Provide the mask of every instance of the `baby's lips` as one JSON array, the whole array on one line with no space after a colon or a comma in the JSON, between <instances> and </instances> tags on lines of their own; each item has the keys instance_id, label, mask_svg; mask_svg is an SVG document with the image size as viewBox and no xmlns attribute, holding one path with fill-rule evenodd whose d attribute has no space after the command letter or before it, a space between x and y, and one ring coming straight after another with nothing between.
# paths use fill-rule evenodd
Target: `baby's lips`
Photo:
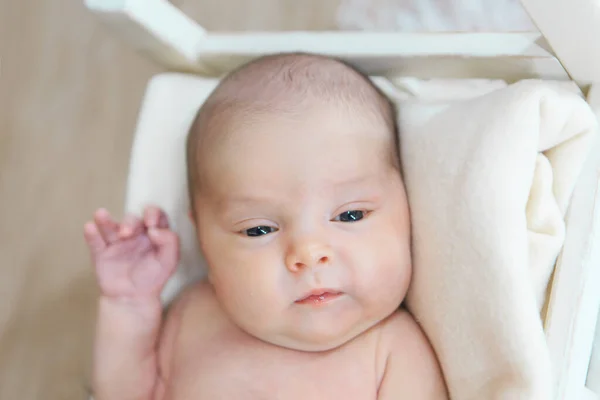
<instances>
[{"instance_id":1,"label":"baby's lips","mask_svg":"<svg viewBox=\"0 0 600 400\"><path fill-rule=\"evenodd\" d=\"M304 295L294 302L300 304L321 304L335 299L341 296L343 292L333 289L314 289Z\"/></svg>"}]
</instances>

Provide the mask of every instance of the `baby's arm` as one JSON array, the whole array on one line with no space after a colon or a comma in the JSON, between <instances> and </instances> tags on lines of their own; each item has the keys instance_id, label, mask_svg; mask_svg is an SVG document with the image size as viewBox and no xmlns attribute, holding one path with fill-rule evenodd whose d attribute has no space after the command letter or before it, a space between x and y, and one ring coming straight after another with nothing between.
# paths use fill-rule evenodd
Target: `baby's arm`
<instances>
[{"instance_id":1,"label":"baby's arm","mask_svg":"<svg viewBox=\"0 0 600 400\"><path fill-rule=\"evenodd\" d=\"M179 249L177 236L169 229L166 215L157 208L148 208L141 219L129 215L121 224L114 222L106 210L98 210L93 221L85 225L85 237L91 252L100 289L94 356L93 387L95 400L150 400L155 398L157 388L161 385L158 369L158 355L157 350L162 322L162 305L160 299L160 291L177 266Z\"/></svg>"},{"instance_id":2,"label":"baby's arm","mask_svg":"<svg viewBox=\"0 0 600 400\"><path fill-rule=\"evenodd\" d=\"M435 354L427 339L416 322L407 311L399 311L386 322L382 334L382 350L387 353L384 375L378 393L378 400L412 399L417 400L445 400L449 398L441 370Z\"/></svg>"}]
</instances>

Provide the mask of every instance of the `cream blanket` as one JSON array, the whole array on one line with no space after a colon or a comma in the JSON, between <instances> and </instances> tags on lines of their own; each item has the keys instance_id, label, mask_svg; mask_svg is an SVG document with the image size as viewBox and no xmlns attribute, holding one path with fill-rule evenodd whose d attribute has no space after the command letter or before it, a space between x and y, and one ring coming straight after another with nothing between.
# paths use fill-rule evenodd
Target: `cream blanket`
<instances>
[{"instance_id":1,"label":"cream blanket","mask_svg":"<svg viewBox=\"0 0 600 400\"><path fill-rule=\"evenodd\" d=\"M531 81L508 86L502 82L483 82L484 86L446 82L440 86L405 86L404 94L412 91L421 97L414 99L400 98L401 149L413 220L414 242L414 277L407 305L425 330L439 356L453 400L550 399L551 369L540 316L548 281L564 236L563 216L595 128L595 117L583 99L571 91L552 90L547 84ZM193 229L187 217L184 150L185 136L195 111L216 85L217 81L179 74L164 74L152 79L142 106L133 149L127 195L127 211L138 212L148 203L158 204L166 210L182 239L183 263L163 294L165 302L170 301L183 285L203 275L202 260L199 254ZM396 87L389 86L391 96L401 96Z\"/></svg>"},{"instance_id":2,"label":"cream blanket","mask_svg":"<svg viewBox=\"0 0 600 400\"><path fill-rule=\"evenodd\" d=\"M552 370L540 315L554 264L563 242L565 230L564 217L569 200L595 131L596 119L586 102L577 94L534 81L524 81L474 99L440 106L403 103L401 109L401 153L413 220L414 277L407 301L408 307L427 333L440 359L452 398L458 400L529 399L550 399L552 394Z\"/></svg>"}]
</instances>

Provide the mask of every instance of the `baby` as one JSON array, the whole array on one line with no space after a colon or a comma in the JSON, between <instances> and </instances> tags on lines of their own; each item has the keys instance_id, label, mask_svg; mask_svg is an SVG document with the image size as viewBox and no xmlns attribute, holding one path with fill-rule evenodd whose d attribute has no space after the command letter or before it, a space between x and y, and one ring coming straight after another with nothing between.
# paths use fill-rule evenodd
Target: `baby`
<instances>
[{"instance_id":1,"label":"baby","mask_svg":"<svg viewBox=\"0 0 600 400\"><path fill-rule=\"evenodd\" d=\"M178 240L162 210L149 206L139 218L131 215L116 223L106 210L100 209L85 227L85 236L92 254L100 290L93 382L96 400L146 399L199 400L290 400L447 399L446 389L435 354L416 322L400 307L411 279L410 226L407 200L400 171L394 106L364 75L338 60L307 54L282 54L260 58L239 68L224 79L200 109L189 132L187 144L188 182L191 208L190 213L208 269L207 280L187 287L163 317L160 292L180 261Z\"/></svg>"}]
</instances>

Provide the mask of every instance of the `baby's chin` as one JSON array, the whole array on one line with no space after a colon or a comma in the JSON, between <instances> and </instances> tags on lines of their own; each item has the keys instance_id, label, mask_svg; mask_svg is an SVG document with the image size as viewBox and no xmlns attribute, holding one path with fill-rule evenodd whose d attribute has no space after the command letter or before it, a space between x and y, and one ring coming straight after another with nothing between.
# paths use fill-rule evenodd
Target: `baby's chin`
<instances>
[{"instance_id":1,"label":"baby's chin","mask_svg":"<svg viewBox=\"0 0 600 400\"><path fill-rule=\"evenodd\" d=\"M284 332L268 334L256 334L260 339L271 344L297 351L312 352L321 352L330 351L342 346L364 333L383 320L385 317L369 321L358 321L354 324L347 326L333 323L329 326L321 327L316 326L310 327L290 327Z\"/></svg>"},{"instance_id":2,"label":"baby's chin","mask_svg":"<svg viewBox=\"0 0 600 400\"><path fill-rule=\"evenodd\" d=\"M237 313L230 316L236 325L248 334L266 343L293 350L308 352L321 352L333 350L349 342L368 331L397 311L404 296L388 296L369 303L360 302L351 295L344 295L323 307L313 307L305 305L297 305L280 313L265 315L258 313ZM247 317L254 314L253 318Z\"/></svg>"},{"instance_id":3,"label":"baby's chin","mask_svg":"<svg viewBox=\"0 0 600 400\"><path fill-rule=\"evenodd\" d=\"M282 346L295 350L307 352L324 352L334 350L346 344L362 334L372 326L368 326L368 327L349 332L344 335L323 335L315 334L305 338L289 338L286 343L279 344ZM371 325L375 325L378 323L376 322Z\"/></svg>"}]
</instances>

